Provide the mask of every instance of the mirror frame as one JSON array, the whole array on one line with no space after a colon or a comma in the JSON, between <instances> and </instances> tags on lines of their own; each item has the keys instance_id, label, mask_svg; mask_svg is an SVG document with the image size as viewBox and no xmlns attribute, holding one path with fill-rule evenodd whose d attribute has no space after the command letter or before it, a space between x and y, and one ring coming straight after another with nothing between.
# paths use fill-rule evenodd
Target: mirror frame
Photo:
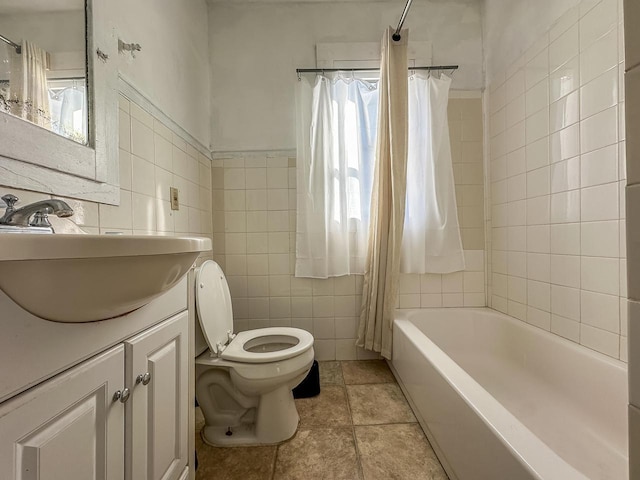
<instances>
[{"instance_id":1,"label":"mirror frame","mask_svg":"<svg viewBox=\"0 0 640 480\"><path fill-rule=\"evenodd\" d=\"M83 145L4 112L0 112L0 184L5 186L114 205L118 205L120 200L118 149L118 101L117 40L114 29L108 27L108 0L85 0L86 23L86 62L89 112L88 131L88 145Z\"/></svg>"}]
</instances>

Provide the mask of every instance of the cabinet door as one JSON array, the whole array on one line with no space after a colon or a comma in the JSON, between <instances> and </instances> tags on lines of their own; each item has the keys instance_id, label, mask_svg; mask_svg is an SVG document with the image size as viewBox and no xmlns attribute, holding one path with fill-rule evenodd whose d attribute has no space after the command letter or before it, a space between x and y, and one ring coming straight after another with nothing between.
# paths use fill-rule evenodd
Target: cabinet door
<instances>
[{"instance_id":1,"label":"cabinet door","mask_svg":"<svg viewBox=\"0 0 640 480\"><path fill-rule=\"evenodd\" d=\"M188 385L188 313L185 311L125 342L127 384L132 391L127 420L126 472L129 480L177 480L187 463ZM137 382L137 377L149 374L145 382Z\"/></svg>"},{"instance_id":2,"label":"cabinet door","mask_svg":"<svg viewBox=\"0 0 640 480\"><path fill-rule=\"evenodd\" d=\"M124 387L124 347L120 345L69 370L0 405L0 478L18 480L122 480L124 476L124 405L113 397L116 392ZM28 356L19 361L29 361Z\"/></svg>"}]
</instances>

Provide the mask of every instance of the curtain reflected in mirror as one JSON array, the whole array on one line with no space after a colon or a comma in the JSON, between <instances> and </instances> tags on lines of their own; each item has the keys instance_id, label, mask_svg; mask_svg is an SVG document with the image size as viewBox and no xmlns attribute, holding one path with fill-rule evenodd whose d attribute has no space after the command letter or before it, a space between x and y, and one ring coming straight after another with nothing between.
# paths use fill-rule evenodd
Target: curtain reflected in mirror
<instances>
[{"instance_id":1,"label":"curtain reflected in mirror","mask_svg":"<svg viewBox=\"0 0 640 480\"><path fill-rule=\"evenodd\" d=\"M86 76L85 4L81 0L56 0L49 2L30 0L22 2L10 2L10 6L0 6L0 111L25 120L81 144L88 144L88 110Z\"/></svg>"}]
</instances>

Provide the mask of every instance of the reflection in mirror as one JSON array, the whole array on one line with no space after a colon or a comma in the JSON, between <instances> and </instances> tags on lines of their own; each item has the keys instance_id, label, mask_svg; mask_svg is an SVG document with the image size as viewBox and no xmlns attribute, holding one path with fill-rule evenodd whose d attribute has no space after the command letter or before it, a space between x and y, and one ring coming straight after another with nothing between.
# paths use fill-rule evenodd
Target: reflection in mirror
<instances>
[{"instance_id":1,"label":"reflection in mirror","mask_svg":"<svg viewBox=\"0 0 640 480\"><path fill-rule=\"evenodd\" d=\"M85 6L84 0L1 0L0 5L0 111L18 117L82 144L88 144L88 121Z\"/></svg>"}]
</instances>

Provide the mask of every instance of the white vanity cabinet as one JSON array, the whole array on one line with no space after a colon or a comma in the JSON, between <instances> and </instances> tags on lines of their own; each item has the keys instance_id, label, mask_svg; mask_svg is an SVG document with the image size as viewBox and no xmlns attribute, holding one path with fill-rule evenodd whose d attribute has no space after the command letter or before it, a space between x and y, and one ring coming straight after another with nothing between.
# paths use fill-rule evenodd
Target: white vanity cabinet
<instances>
[{"instance_id":1,"label":"white vanity cabinet","mask_svg":"<svg viewBox=\"0 0 640 480\"><path fill-rule=\"evenodd\" d=\"M124 388L125 356L122 344L75 367L0 405L0 479L7 480L67 479L72 480L120 480L124 478L124 433L125 405L113 399L116 392Z\"/></svg>"},{"instance_id":2,"label":"white vanity cabinet","mask_svg":"<svg viewBox=\"0 0 640 480\"><path fill-rule=\"evenodd\" d=\"M0 480L184 480L194 477L190 436L194 393L190 376L192 369L189 361L193 334L190 324L193 319L192 298L187 303L187 280L182 283L141 311L122 318L123 334L117 344L106 344L102 351L84 360L80 358L68 368L0 403ZM28 362L42 362L42 352L24 349L21 357L11 364L5 363L0 371L0 386L5 382L3 377L12 378L16 373L9 374L14 366L28 375L33 371ZM56 335L48 339L61 350L76 349L69 336ZM43 325L71 332L69 325L47 322ZM8 325L22 319L26 326L29 314L20 317L12 316ZM79 328L94 329L102 327L96 323L93 327L89 324L76 324ZM10 346L9 337L0 338L0 347ZM33 385L30 376L25 375L24 385ZM56 351L51 350L51 361L57 358ZM54 361L49 369L60 371ZM88 351L93 347L85 341L84 348ZM0 308L0 320L7 318Z\"/></svg>"},{"instance_id":3,"label":"white vanity cabinet","mask_svg":"<svg viewBox=\"0 0 640 480\"><path fill-rule=\"evenodd\" d=\"M126 360L126 383L131 386L131 399L127 402L126 443L133 448L127 448L126 471L129 480L167 480L178 479L187 465L188 431L188 316L186 311L125 342Z\"/></svg>"}]
</instances>

